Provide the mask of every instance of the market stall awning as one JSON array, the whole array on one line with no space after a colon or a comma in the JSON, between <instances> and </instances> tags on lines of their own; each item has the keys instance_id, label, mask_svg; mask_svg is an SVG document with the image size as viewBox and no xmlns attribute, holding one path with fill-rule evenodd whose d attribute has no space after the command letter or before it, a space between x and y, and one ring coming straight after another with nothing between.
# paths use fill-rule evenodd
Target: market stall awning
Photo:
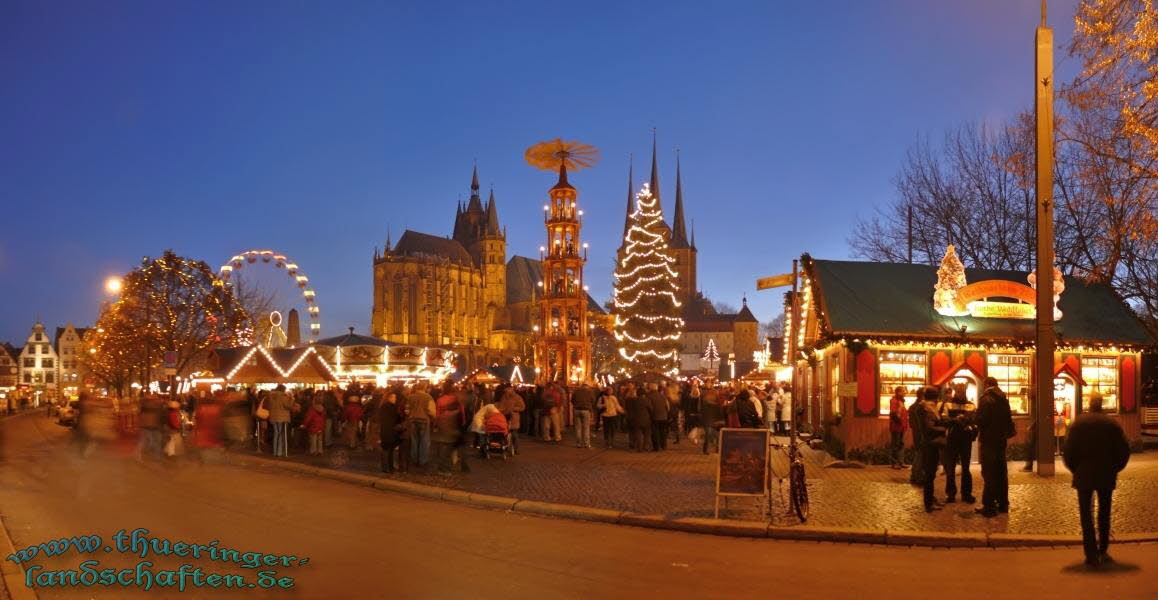
<instances>
[{"instance_id":1,"label":"market stall awning","mask_svg":"<svg viewBox=\"0 0 1158 600\"><path fill-rule=\"evenodd\" d=\"M258 346L223 348L215 350L210 354L209 369L213 378L229 384L289 383L303 383L318 384L336 381L336 376L321 358L313 347L268 349Z\"/></svg>"}]
</instances>

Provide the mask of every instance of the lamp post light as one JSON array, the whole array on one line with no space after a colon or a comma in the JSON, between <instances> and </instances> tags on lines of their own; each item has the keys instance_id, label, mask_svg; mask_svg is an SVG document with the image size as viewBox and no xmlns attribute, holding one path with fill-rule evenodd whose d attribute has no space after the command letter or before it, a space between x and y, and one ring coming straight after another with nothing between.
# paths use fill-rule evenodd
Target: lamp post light
<instances>
[{"instance_id":1,"label":"lamp post light","mask_svg":"<svg viewBox=\"0 0 1158 600\"><path fill-rule=\"evenodd\" d=\"M121 277L117 276L110 276L105 279L104 286L106 292L111 295L118 295L121 293L123 286L123 281Z\"/></svg>"}]
</instances>

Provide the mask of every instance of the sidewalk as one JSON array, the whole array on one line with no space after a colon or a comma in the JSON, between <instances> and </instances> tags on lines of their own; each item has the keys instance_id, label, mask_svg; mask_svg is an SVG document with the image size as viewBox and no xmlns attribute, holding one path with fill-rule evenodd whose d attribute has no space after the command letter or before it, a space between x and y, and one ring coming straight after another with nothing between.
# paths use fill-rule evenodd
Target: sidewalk
<instances>
[{"instance_id":1,"label":"sidewalk","mask_svg":"<svg viewBox=\"0 0 1158 600\"><path fill-rule=\"evenodd\" d=\"M671 518L713 516L716 455L705 456L685 440L661 453L635 453L620 449L611 450L575 448L571 437L557 444L524 439L519 456L506 460L469 458L472 473L413 473L388 476L379 472L378 454L359 450L350 452L346 464L335 468L345 471L371 473L388 478L475 493L659 515ZM807 451L806 461L811 509L808 526L916 531L1081 535L1076 500L1069 474L1059 460L1057 477L1043 478L1020 471L1021 463L1010 463L1011 513L987 520L972 512L975 505L953 504L929 515L922 510L920 490L908 484L909 471L878 467L838 469L822 467L829 461L823 452ZM1152 510L1153 499L1158 497L1158 452L1131 455L1131 463L1120 477L1113 508L1114 533L1158 533L1158 511ZM720 516L735 519L759 519L754 499L733 498ZM787 482L777 494L774 480L774 526L798 525L796 517L787 515ZM319 467L334 467L335 447L324 458L294 454L287 460ZM774 454L773 472L786 474L786 457ZM973 465L974 495L980 497L982 485L978 465ZM937 497L944 498L944 477L937 481Z\"/></svg>"}]
</instances>

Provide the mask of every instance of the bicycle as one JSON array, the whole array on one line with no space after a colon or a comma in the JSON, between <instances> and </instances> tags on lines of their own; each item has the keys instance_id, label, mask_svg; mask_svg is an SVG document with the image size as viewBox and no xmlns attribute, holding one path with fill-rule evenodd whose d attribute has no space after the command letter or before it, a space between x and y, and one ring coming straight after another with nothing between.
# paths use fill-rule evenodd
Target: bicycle
<instances>
[{"instance_id":1,"label":"bicycle","mask_svg":"<svg viewBox=\"0 0 1158 600\"><path fill-rule=\"evenodd\" d=\"M789 468L787 475L789 484L789 495L791 504L790 511L795 513L802 522L806 521L809 513L809 505L805 471L799 448L801 444L794 436L785 444L773 442L769 445L775 449L783 451L788 458ZM769 460L769 467L773 474L783 483L784 477L774 472Z\"/></svg>"}]
</instances>

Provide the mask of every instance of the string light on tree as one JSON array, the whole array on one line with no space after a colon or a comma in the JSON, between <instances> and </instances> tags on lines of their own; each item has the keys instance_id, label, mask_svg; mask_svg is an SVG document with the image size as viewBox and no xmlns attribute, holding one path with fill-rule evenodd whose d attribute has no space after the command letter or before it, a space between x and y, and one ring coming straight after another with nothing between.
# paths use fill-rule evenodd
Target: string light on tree
<instances>
[{"instance_id":1,"label":"string light on tree","mask_svg":"<svg viewBox=\"0 0 1158 600\"><path fill-rule=\"evenodd\" d=\"M647 183L635 196L635 206L625 238L623 258L616 265L613 294L614 334L622 362L620 371L626 375L654 372L677 376L679 365L679 342L684 326L680 313L681 304L678 299L678 275L672 267L675 263L662 232L663 218L661 208Z\"/></svg>"}]
</instances>

